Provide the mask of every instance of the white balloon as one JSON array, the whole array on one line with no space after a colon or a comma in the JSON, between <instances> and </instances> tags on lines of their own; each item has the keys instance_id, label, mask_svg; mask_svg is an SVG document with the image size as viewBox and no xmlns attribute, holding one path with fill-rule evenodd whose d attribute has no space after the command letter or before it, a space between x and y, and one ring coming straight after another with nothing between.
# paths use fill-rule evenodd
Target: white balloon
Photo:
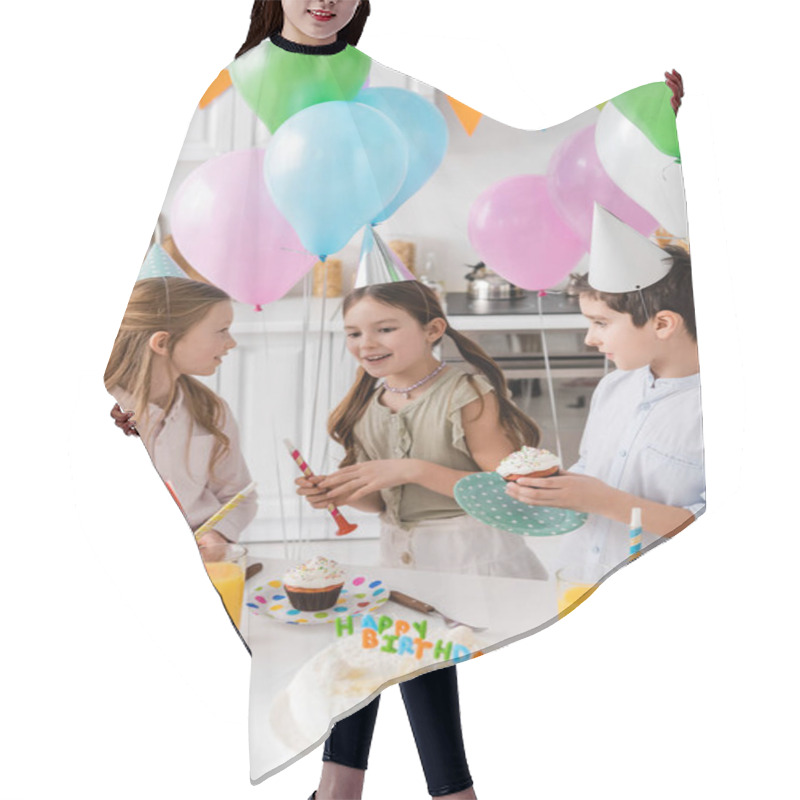
<instances>
[{"instance_id":1,"label":"white balloon","mask_svg":"<svg viewBox=\"0 0 800 800\"><path fill-rule=\"evenodd\" d=\"M681 165L671 156L665 154L655 147L645 134L617 109L612 102L607 102L599 115L595 130L595 140L598 156L604 169L616 184L630 197L658 220L659 224L675 237L684 239L689 235Z\"/></svg>"}]
</instances>

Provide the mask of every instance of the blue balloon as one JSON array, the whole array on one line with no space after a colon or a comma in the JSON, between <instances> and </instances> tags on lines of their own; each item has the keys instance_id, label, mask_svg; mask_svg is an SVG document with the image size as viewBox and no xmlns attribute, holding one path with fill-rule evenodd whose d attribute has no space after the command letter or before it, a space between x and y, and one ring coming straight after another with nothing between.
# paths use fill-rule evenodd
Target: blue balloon
<instances>
[{"instance_id":1,"label":"blue balloon","mask_svg":"<svg viewBox=\"0 0 800 800\"><path fill-rule=\"evenodd\" d=\"M276 132L269 144L264 161L264 176L274 203L294 228L306 249L322 258L338 251L397 195L407 172L408 152L405 139L395 124L384 113L364 104L348 101L332 101L313 105L293 115Z\"/></svg>"},{"instance_id":2,"label":"blue balloon","mask_svg":"<svg viewBox=\"0 0 800 800\"><path fill-rule=\"evenodd\" d=\"M448 145L448 132L445 118L434 104L414 92L397 88L384 87L362 89L354 100L372 107L387 115L398 127L406 140L409 154L409 162L406 177L396 197L372 220L373 224L386 220L427 182L442 162Z\"/></svg>"}]
</instances>

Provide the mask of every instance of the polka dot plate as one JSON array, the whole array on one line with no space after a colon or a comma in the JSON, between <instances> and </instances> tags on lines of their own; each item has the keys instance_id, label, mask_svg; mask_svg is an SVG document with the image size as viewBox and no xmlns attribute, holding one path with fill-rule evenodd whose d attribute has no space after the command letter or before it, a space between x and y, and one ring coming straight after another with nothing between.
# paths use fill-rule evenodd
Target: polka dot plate
<instances>
[{"instance_id":1,"label":"polka dot plate","mask_svg":"<svg viewBox=\"0 0 800 800\"><path fill-rule=\"evenodd\" d=\"M358 576L346 581L336 604L333 608L320 611L301 611L293 607L287 597L280 578L267 581L250 592L245 606L255 615L266 615L282 622L293 624L320 624L333 622L338 617L374 612L389 599L389 590L382 580L362 576Z\"/></svg>"},{"instance_id":2,"label":"polka dot plate","mask_svg":"<svg viewBox=\"0 0 800 800\"><path fill-rule=\"evenodd\" d=\"M506 481L497 472L484 472L470 475L458 481L454 488L454 495L457 502L470 516L499 529L527 536L549 536L565 534L581 527L587 519L587 514L553 507L530 506L515 499L505 493Z\"/></svg>"}]
</instances>

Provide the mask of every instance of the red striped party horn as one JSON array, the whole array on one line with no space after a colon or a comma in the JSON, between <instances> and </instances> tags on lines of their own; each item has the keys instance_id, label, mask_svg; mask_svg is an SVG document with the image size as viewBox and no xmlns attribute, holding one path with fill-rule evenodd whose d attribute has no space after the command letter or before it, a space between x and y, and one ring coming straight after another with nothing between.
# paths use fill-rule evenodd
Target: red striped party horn
<instances>
[{"instance_id":1,"label":"red striped party horn","mask_svg":"<svg viewBox=\"0 0 800 800\"><path fill-rule=\"evenodd\" d=\"M328 504L327 509L332 516L337 525L337 536L345 535L355 530L358 526L347 521L342 514L338 507L333 504ZM300 453L288 439L284 439L284 443L295 462L305 476L309 478L314 476L314 474Z\"/></svg>"}]
</instances>

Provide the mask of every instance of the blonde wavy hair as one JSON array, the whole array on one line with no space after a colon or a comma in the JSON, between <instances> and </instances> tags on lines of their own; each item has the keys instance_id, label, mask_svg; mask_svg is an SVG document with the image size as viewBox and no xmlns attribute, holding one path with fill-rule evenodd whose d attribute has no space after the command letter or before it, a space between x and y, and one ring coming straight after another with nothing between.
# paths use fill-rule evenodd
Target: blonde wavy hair
<instances>
[{"instance_id":1,"label":"blonde wavy hair","mask_svg":"<svg viewBox=\"0 0 800 800\"><path fill-rule=\"evenodd\" d=\"M536 447L541 439L541 429L511 401L505 376L494 360L477 344L451 327L435 294L430 288L415 280L361 287L350 292L343 301L342 314L346 314L351 307L365 297L370 297L377 301L406 311L423 326L437 318L443 318L447 324L444 334L452 340L462 357L488 379L494 389L499 405L499 420L503 429L518 449L525 445ZM376 388L377 379L369 375L363 368L359 367L355 382L345 397L329 416L328 432L332 439L345 448L345 457L340 463L340 468L356 463L354 427L365 411ZM483 410L483 398L473 377L468 374L467 379L481 401L481 414Z\"/></svg>"},{"instance_id":2,"label":"blonde wavy hair","mask_svg":"<svg viewBox=\"0 0 800 800\"><path fill-rule=\"evenodd\" d=\"M167 350L172 354L176 345L191 328L202 320L216 303L230 300L229 295L215 286L201 282L175 277L141 279L135 284L120 326L104 376L105 389L111 394L117 386L132 395L135 418L140 425L148 425L154 354L149 344L152 334L163 331L168 333ZM214 436L215 442L211 458L210 471L221 456L228 450L230 443L222 428L224 421L224 407L219 397L198 380L188 375L180 375L172 386L163 410L163 417L167 415L181 389L193 423L201 426Z\"/></svg>"}]
</instances>

